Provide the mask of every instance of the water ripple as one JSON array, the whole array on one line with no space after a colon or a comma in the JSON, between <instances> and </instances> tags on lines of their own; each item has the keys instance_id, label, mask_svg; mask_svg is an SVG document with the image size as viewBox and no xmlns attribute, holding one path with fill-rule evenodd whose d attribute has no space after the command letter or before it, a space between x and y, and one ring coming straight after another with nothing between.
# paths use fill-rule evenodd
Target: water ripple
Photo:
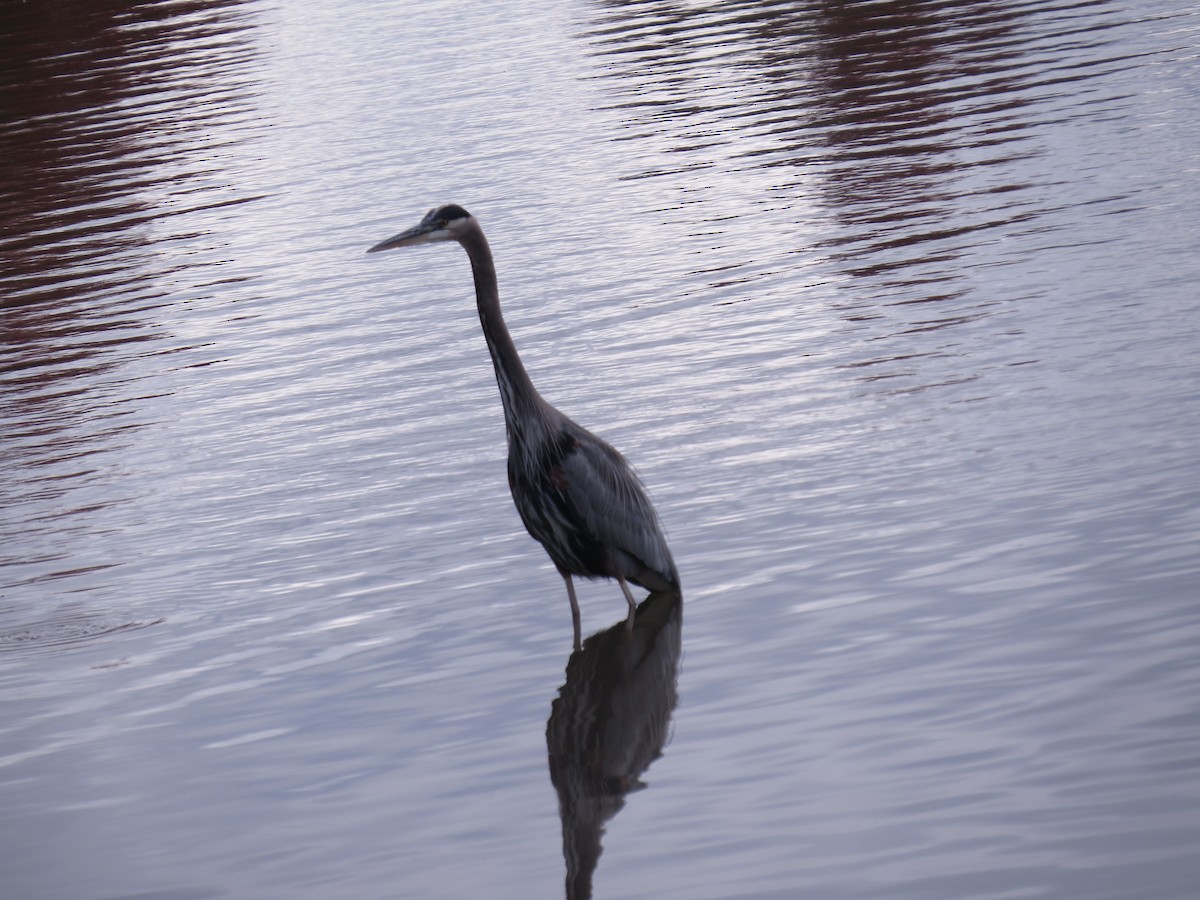
<instances>
[{"instance_id":1,"label":"water ripple","mask_svg":"<svg viewBox=\"0 0 1200 900\"><path fill-rule=\"evenodd\" d=\"M32 654L57 652L121 633L143 629L162 623L164 619L148 621L123 621L117 618L80 610L68 611L49 619L12 625L4 621L12 614L8 611L0 610L0 654Z\"/></svg>"}]
</instances>

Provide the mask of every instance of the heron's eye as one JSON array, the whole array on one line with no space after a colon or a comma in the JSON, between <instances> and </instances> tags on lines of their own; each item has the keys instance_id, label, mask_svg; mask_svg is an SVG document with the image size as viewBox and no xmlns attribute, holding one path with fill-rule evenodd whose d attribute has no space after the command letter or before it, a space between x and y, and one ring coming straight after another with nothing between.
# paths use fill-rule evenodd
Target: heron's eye
<instances>
[{"instance_id":1,"label":"heron's eye","mask_svg":"<svg viewBox=\"0 0 1200 900\"><path fill-rule=\"evenodd\" d=\"M438 229L445 229L449 222L445 219L440 219L438 222Z\"/></svg>"}]
</instances>

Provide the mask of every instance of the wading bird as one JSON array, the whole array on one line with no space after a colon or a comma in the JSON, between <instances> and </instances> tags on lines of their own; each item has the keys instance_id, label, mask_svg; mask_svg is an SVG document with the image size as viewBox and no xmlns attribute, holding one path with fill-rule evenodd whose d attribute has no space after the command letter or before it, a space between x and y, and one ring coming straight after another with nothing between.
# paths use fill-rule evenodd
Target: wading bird
<instances>
[{"instance_id":1,"label":"wading bird","mask_svg":"<svg viewBox=\"0 0 1200 900\"><path fill-rule=\"evenodd\" d=\"M541 398L527 373L501 314L495 264L483 230L475 218L458 205L447 205L431 210L418 225L368 249L375 252L430 242L457 241L467 252L473 273L479 317L494 366L505 417L508 446L508 482L519 515L530 535L541 543L565 581L572 614L576 649L580 643L580 613L572 577L616 578L629 605L628 625L632 627L636 605L628 582L653 591L679 591L679 577L657 515L637 474L617 450L569 418Z\"/></svg>"}]
</instances>

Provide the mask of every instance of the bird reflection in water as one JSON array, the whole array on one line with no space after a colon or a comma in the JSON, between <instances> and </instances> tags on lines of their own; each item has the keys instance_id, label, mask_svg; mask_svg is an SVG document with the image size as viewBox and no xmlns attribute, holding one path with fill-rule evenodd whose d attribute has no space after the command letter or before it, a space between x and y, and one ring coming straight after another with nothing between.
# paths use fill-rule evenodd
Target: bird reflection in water
<instances>
[{"instance_id":1,"label":"bird reflection in water","mask_svg":"<svg viewBox=\"0 0 1200 900\"><path fill-rule=\"evenodd\" d=\"M677 699L677 672L681 649L682 596L677 592L655 592L637 607L631 630L624 621L589 637L567 660L566 679L552 705L546 733L551 781L558 793L566 871L566 898L574 900L591 897L593 875L602 851L601 841L607 822L624 806L626 793L646 787L639 777L663 751Z\"/></svg>"}]
</instances>

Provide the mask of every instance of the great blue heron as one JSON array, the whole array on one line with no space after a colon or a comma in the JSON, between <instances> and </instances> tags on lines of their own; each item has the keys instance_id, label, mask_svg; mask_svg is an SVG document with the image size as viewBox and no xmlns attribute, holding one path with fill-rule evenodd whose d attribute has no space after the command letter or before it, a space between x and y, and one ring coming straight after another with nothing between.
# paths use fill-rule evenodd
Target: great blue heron
<instances>
[{"instance_id":1,"label":"great blue heron","mask_svg":"<svg viewBox=\"0 0 1200 900\"><path fill-rule=\"evenodd\" d=\"M494 260L480 224L464 208L451 204L431 210L418 225L370 248L367 253L439 241L456 241L466 250L472 267L479 316L493 363L503 405L508 443L508 481L515 504L527 531L542 544L565 581L571 608L576 648L580 642L580 613L572 576L617 579L629 606L628 625L632 627L636 605L628 582L653 591L679 591L679 576L656 513L637 474L617 450L557 410L540 396L526 371L502 317Z\"/></svg>"}]
</instances>

